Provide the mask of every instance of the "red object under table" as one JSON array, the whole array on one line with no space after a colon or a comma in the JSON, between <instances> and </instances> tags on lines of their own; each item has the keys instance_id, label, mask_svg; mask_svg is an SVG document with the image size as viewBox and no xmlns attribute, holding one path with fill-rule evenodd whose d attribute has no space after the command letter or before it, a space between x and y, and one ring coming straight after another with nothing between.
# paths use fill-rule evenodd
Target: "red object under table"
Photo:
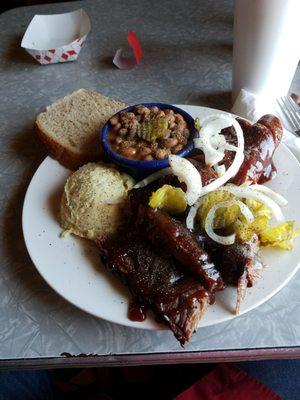
<instances>
[{"instance_id":1,"label":"red object under table","mask_svg":"<svg viewBox=\"0 0 300 400\"><path fill-rule=\"evenodd\" d=\"M206 375L185 391L179 395L173 400L254 400L281 400L281 397L279 396L268 387L263 384L232 364L221 364L212 371Z\"/></svg>"}]
</instances>

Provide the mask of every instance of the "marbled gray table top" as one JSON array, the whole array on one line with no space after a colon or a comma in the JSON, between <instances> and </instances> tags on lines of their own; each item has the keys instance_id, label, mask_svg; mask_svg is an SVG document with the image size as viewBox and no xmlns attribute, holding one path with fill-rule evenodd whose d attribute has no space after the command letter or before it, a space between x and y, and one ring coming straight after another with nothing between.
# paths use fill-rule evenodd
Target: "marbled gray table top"
<instances>
[{"instance_id":1,"label":"marbled gray table top","mask_svg":"<svg viewBox=\"0 0 300 400\"><path fill-rule=\"evenodd\" d=\"M300 277L299 273L288 285L269 301L255 310L232 321L199 330L185 350L180 346L169 332L154 332L131 329L109 323L91 316L75 308L60 297L41 278L29 258L24 243L21 226L22 205L26 189L33 173L46 155L34 137L33 125L36 114L56 99L76 89L83 87L132 103L152 100L173 103L201 105L229 110L231 106L232 25L233 21L232 1L196 0L155 0L151 2L144 0L91 0L83 2L64 3L15 9L0 15L1 46L0 51L1 80L0 137L0 213L1 235L0 258L0 365L8 365L3 360L12 360L10 365L21 365L22 360L59 357L63 351L75 356L81 353L105 356L96 360L98 364L120 360L129 362L131 356L141 354L139 362L146 363L155 358L156 362L202 360L211 352L221 358L231 358L234 353L248 348L254 351L240 354L258 354L268 357L279 349L288 348L292 357L300 354L300 318L299 307ZM20 42L27 26L34 14L60 13L83 7L91 17L92 30L77 62L40 66L20 47ZM145 57L138 67L130 71L120 71L110 63L115 50L126 41L127 28L134 29L140 35ZM295 91L300 91L300 74L298 69L293 85ZM259 354L252 349L272 349ZM34 360L33 365L41 364L41 360Z\"/></svg>"}]
</instances>

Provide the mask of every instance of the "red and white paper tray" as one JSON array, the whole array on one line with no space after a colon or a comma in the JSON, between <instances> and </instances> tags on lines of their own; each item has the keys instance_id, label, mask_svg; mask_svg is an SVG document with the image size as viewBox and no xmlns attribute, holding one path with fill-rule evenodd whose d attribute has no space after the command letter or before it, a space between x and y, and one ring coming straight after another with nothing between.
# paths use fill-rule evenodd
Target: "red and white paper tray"
<instances>
[{"instance_id":1,"label":"red and white paper tray","mask_svg":"<svg viewBox=\"0 0 300 400\"><path fill-rule=\"evenodd\" d=\"M83 8L72 12L62 14L42 15L35 15L31 21L22 39L21 46L33 57L41 64L49 64L76 60L84 43L91 28L90 18Z\"/></svg>"}]
</instances>

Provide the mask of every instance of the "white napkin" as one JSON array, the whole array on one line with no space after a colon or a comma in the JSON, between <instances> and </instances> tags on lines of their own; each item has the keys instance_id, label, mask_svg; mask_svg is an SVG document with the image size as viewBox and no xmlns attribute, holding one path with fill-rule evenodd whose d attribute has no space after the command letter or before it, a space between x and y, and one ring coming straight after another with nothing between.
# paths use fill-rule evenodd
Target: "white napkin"
<instances>
[{"instance_id":1,"label":"white napkin","mask_svg":"<svg viewBox=\"0 0 300 400\"><path fill-rule=\"evenodd\" d=\"M277 105L275 101L263 95L257 95L242 89L237 97L232 109L232 113L247 119L251 121L257 121L262 115L270 113L278 116L282 121L284 126L287 126L287 124ZM296 137L288 130L284 128L284 133L283 137L282 142L285 143L298 159L300 162L300 137Z\"/></svg>"}]
</instances>

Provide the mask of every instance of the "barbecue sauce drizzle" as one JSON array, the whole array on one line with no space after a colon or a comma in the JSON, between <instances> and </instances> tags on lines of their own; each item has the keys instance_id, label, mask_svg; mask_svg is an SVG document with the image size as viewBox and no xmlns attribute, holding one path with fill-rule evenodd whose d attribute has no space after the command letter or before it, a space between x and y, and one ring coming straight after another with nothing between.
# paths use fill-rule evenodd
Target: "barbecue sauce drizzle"
<instances>
[{"instance_id":1,"label":"barbecue sauce drizzle","mask_svg":"<svg viewBox=\"0 0 300 400\"><path fill-rule=\"evenodd\" d=\"M147 307L136 299L134 297L131 302L129 306L128 312L128 316L131 321L142 322L145 320L147 315L146 316Z\"/></svg>"}]
</instances>

